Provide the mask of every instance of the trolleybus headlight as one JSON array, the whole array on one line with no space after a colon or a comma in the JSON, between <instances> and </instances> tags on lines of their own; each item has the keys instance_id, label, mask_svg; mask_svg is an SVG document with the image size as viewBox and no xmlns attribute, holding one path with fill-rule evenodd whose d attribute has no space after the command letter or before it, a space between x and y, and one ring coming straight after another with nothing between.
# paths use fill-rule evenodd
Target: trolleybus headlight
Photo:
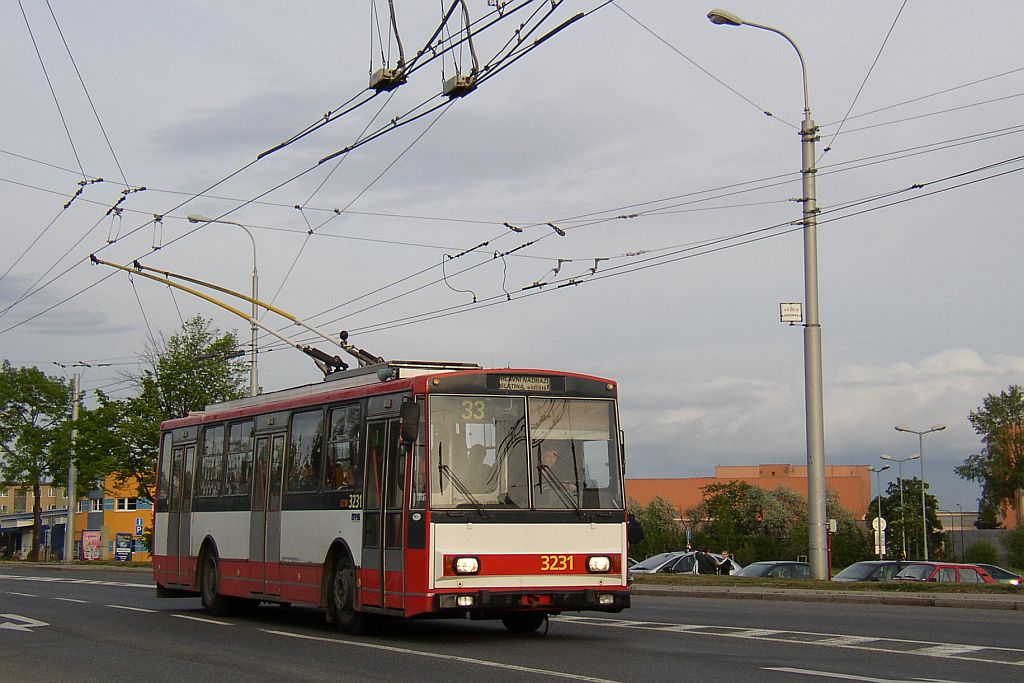
<instances>
[{"instance_id":1,"label":"trolleybus headlight","mask_svg":"<svg viewBox=\"0 0 1024 683\"><path fill-rule=\"evenodd\" d=\"M611 568L611 559L607 556L591 556L588 558L587 567L589 573L608 573Z\"/></svg>"},{"instance_id":2,"label":"trolleybus headlight","mask_svg":"<svg viewBox=\"0 0 1024 683\"><path fill-rule=\"evenodd\" d=\"M472 595L445 594L440 596L440 600L439 604L441 609L467 608L471 608L475 606L476 602L476 597Z\"/></svg>"},{"instance_id":3,"label":"trolleybus headlight","mask_svg":"<svg viewBox=\"0 0 1024 683\"><path fill-rule=\"evenodd\" d=\"M476 574L479 572L479 560L475 557L459 557L454 560L453 566L454 572L459 575Z\"/></svg>"}]
</instances>

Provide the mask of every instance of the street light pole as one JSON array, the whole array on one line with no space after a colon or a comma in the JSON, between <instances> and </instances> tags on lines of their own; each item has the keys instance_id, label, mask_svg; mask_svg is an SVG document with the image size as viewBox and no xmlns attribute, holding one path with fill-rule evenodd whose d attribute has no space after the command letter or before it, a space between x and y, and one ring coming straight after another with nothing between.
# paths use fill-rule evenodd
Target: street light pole
<instances>
[{"instance_id":1,"label":"street light pole","mask_svg":"<svg viewBox=\"0 0 1024 683\"><path fill-rule=\"evenodd\" d=\"M957 502L957 506L959 513L959 524L961 552L960 559L961 563L965 561L964 529L963 526L963 510L961 504ZM955 536L954 538L954 549L955 547Z\"/></svg>"},{"instance_id":2,"label":"street light pole","mask_svg":"<svg viewBox=\"0 0 1024 683\"><path fill-rule=\"evenodd\" d=\"M892 456L883 454L879 458L889 461L898 463L900 498L901 525L902 547L902 559L907 559L907 553L906 526L905 515L902 467L902 463L920 458L920 454L914 454L906 458L900 459L893 458Z\"/></svg>"},{"instance_id":3,"label":"street light pole","mask_svg":"<svg viewBox=\"0 0 1024 683\"><path fill-rule=\"evenodd\" d=\"M819 311L816 218L817 213L815 177L816 173L815 142L817 138L817 129L811 116L806 63L802 52L794 40L784 32L776 28L744 20L733 14L719 9L712 9L707 16L714 25L747 26L768 31L781 36L794 48L800 61L803 83L804 116L801 126L802 185L805 299L806 319L804 327L804 359L806 432L808 479L809 557L813 578L823 580L828 578L826 490L824 447L821 333Z\"/></svg>"},{"instance_id":4,"label":"street light pole","mask_svg":"<svg viewBox=\"0 0 1024 683\"><path fill-rule=\"evenodd\" d=\"M924 560L928 561L929 557L927 532L928 533L926 506L926 501L924 471L923 442L923 435L930 433L945 430L946 426L942 424L937 424L926 430L915 430L905 425L898 425L894 427L898 431L916 434L919 436L919 450L921 470L921 488L922 520Z\"/></svg>"},{"instance_id":5,"label":"street light pole","mask_svg":"<svg viewBox=\"0 0 1024 683\"><path fill-rule=\"evenodd\" d=\"M252 269L251 322L250 320L251 334L250 390L250 396L257 396L259 392L257 361L257 327L256 320L258 313L256 301L258 297L258 277L256 243L251 231L244 225L234 221L210 218L202 215L194 214L189 214L186 219L191 223L214 223L234 225L243 229L251 240L253 264Z\"/></svg>"},{"instance_id":6,"label":"street light pole","mask_svg":"<svg viewBox=\"0 0 1024 683\"><path fill-rule=\"evenodd\" d=\"M880 480L881 472L891 468L887 465L877 469L873 466L868 466L868 470L877 473L877 517L878 521L876 530L877 536L877 543L876 543L879 560L883 559L883 549L884 545L882 541L884 533L881 498L881 482Z\"/></svg>"}]
</instances>

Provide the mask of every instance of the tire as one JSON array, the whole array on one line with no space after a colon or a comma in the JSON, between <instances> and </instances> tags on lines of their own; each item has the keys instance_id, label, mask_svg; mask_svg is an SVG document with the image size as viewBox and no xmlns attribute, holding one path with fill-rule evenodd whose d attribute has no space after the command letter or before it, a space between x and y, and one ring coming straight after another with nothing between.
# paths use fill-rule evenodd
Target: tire
<instances>
[{"instance_id":1,"label":"tire","mask_svg":"<svg viewBox=\"0 0 1024 683\"><path fill-rule=\"evenodd\" d=\"M203 556L200 568L200 586L201 598L204 609L213 616L227 616L232 610L232 603L230 598L219 593L219 562L214 552L206 552Z\"/></svg>"},{"instance_id":2,"label":"tire","mask_svg":"<svg viewBox=\"0 0 1024 683\"><path fill-rule=\"evenodd\" d=\"M527 633L536 631L547 620L547 615L543 613L527 612L514 612L503 616L501 620L507 630L513 633Z\"/></svg>"},{"instance_id":3,"label":"tire","mask_svg":"<svg viewBox=\"0 0 1024 683\"><path fill-rule=\"evenodd\" d=\"M344 632L352 634L365 633L368 623L368 617L355 609L356 589L355 572L348 558L341 558L335 565L330 588L330 608L333 613L335 626Z\"/></svg>"}]
</instances>

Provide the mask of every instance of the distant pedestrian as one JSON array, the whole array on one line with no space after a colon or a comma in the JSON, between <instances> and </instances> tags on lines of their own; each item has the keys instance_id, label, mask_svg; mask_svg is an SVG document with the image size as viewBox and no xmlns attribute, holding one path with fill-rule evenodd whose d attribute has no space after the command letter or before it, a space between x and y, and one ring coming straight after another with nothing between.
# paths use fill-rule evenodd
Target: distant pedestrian
<instances>
[{"instance_id":1,"label":"distant pedestrian","mask_svg":"<svg viewBox=\"0 0 1024 683\"><path fill-rule=\"evenodd\" d=\"M721 550L722 559L718 563L718 574L727 576L730 575L734 569L734 566L731 560L729 551L725 550Z\"/></svg>"}]
</instances>

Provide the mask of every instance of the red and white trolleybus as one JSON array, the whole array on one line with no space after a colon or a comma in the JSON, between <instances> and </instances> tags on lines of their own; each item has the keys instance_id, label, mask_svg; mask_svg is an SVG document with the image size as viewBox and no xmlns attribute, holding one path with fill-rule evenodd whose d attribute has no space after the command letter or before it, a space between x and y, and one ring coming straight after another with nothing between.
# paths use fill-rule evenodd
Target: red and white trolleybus
<instances>
[{"instance_id":1,"label":"red and white trolleybus","mask_svg":"<svg viewBox=\"0 0 1024 683\"><path fill-rule=\"evenodd\" d=\"M542 370L482 369L475 365L394 361L331 374L324 382L219 404L162 425L153 558L154 574L160 596L200 595L205 608L216 615L265 601L323 606L329 622L356 633L374 616L500 618L510 631L536 630L550 614L584 610L618 612L630 605L626 568L627 522L623 484L624 461L615 382L591 376Z\"/></svg>"}]
</instances>

